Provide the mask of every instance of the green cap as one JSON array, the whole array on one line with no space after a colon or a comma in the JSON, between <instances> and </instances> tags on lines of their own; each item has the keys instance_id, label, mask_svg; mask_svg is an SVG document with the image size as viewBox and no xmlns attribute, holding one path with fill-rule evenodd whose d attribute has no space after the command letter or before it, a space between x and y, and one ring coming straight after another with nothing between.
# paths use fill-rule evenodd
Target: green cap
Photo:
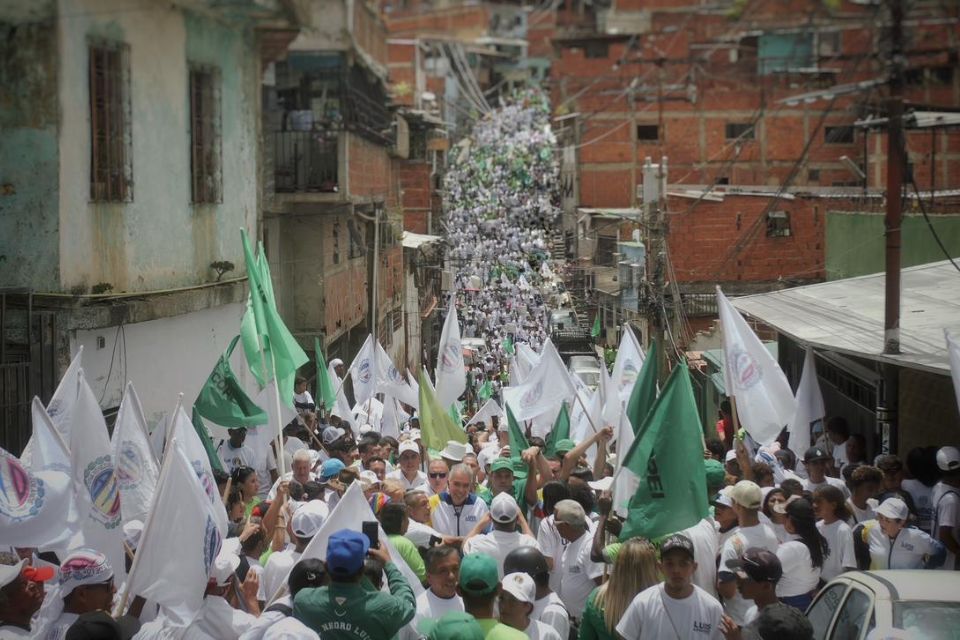
<instances>
[{"instance_id":1,"label":"green cap","mask_svg":"<svg viewBox=\"0 0 960 640\"><path fill-rule=\"evenodd\" d=\"M462 591L470 595L480 596L492 594L496 589L499 583L499 571L497 561L490 555L483 553L472 553L463 557L460 565L459 586Z\"/></svg>"},{"instance_id":2,"label":"green cap","mask_svg":"<svg viewBox=\"0 0 960 640\"><path fill-rule=\"evenodd\" d=\"M570 451L575 448L576 444L573 440L569 439L560 439L557 443L554 450L558 453L565 453Z\"/></svg>"},{"instance_id":3,"label":"green cap","mask_svg":"<svg viewBox=\"0 0 960 640\"><path fill-rule=\"evenodd\" d=\"M724 466L721 462L711 458L705 461L706 484L709 492L721 489L724 485L726 476Z\"/></svg>"},{"instance_id":4,"label":"green cap","mask_svg":"<svg viewBox=\"0 0 960 640\"><path fill-rule=\"evenodd\" d=\"M512 472L514 471L512 459L508 458L497 458L492 464L491 469L491 473L501 470L509 470Z\"/></svg>"},{"instance_id":5,"label":"green cap","mask_svg":"<svg viewBox=\"0 0 960 640\"><path fill-rule=\"evenodd\" d=\"M427 640L484 640L485 636L483 629L472 615L464 612L451 611L436 620L427 619L419 626L419 631L426 636Z\"/></svg>"}]
</instances>

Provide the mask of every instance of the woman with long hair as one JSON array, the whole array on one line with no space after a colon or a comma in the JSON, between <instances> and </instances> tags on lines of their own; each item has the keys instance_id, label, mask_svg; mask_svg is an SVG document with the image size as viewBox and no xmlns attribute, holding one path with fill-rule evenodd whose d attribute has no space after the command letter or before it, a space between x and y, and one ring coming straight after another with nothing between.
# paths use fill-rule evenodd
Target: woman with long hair
<instances>
[{"instance_id":1,"label":"woman with long hair","mask_svg":"<svg viewBox=\"0 0 960 640\"><path fill-rule=\"evenodd\" d=\"M776 535L779 542L782 543L792 538L786 531L784 524L787 516L782 512L775 509L776 506L784 504L787 500L786 493L779 487L761 489L764 494L761 506L761 511L770 521L770 525Z\"/></svg>"},{"instance_id":2,"label":"woman with long hair","mask_svg":"<svg viewBox=\"0 0 960 640\"><path fill-rule=\"evenodd\" d=\"M231 479L232 487L239 493L243 506L244 517L249 518L254 507L263 500L258 496L259 488L259 480L255 470L251 467L241 466L234 469L231 475Z\"/></svg>"},{"instance_id":3,"label":"woman with long hair","mask_svg":"<svg viewBox=\"0 0 960 640\"><path fill-rule=\"evenodd\" d=\"M579 640L615 640L617 637L615 629L623 614L638 593L660 581L657 569L657 550L647 539L635 538L624 543L617 554L609 580L592 591L588 598L585 610L582 617L578 636Z\"/></svg>"},{"instance_id":4,"label":"woman with long hair","mask_svg":"<svg viewBox=\"0 0 960 640\"><path fill-rule=\"evenodd\" d=\"M812 502L815 514L818 519L817 528L827 541L831 552L825 560L821 572L822 580L829 581L844 571L857 568L857 560L854 552L853 531L846 521L849 515L844 494L839 488L831 485L823 485L814 491Z\"/></svg>"},{"instance_id":5,"label":"woman with long hair","mask_svg":"<svg viewBox=\"0 0 960 640\"><path fill-rule=\"evenodd\" d=\"M813 506L807 499L798 497L789 499L784 505L777 505L776 509L786 514L785 528L795 539L782 543L776 552L782 566L783 575L777 586L777 595L783 603L804 611L811 602L820 581L824 561L830 552L827 541L816 527L816 518Z\"/></svg>"}]
</instances>

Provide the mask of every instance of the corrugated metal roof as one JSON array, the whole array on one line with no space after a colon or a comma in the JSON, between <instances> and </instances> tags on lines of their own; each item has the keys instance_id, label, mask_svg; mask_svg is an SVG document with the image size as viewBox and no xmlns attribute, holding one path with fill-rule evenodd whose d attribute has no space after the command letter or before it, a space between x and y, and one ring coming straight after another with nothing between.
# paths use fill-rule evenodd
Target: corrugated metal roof
<instances>
[{"instance_id":1,"label":"corrugated metal roof","mask_svg":"<svg viewBox=\"0 0 960 640\"><path fill-rule=\"evenodd\" d=\"M438 242L443 239L439 236L413 233L408 231L403 231L402 238L402 246L405 248L410 248L415 249L427 244Z\"/></svg>"},{"instance_id":2,"label":"corrugated metal roof","mask_svg":"<svg viewBox=\"0 0 960 640\"><path fill-rule=\"evenodd\" d=\"M884 329L884 274L881 273L737 298L732 300L733 305L744 313L764 322L803 344L878 361L940 373L950 372L943 332L944 327L960 334L960 274L947 260L902 270L901 283L901 355L883 355Z\"/></svg>"}]
</instances>

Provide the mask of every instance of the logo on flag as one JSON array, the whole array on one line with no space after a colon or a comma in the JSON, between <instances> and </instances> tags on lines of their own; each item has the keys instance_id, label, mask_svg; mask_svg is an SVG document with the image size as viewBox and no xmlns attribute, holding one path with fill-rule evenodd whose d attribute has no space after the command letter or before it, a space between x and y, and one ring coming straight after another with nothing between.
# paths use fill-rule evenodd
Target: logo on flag
<instances>
[{"instance_id":1,"label":"logo on flag","mask_svg":"<svg viewBox=\"0 0 960 640\"><path fill-rule=\"evenodd\" d=\"M460 346L459 342L447 344L442 355L440 364L443 371L453 371L459 361L459 354Z\"/></svg>"},{"instance_id":2,"label":"logo on flag","mask_svg":"<svg viewBox=\"0 0 960 640\"><path fill-rule=\"evenodd\" d=\"M633 361L627 361L625 364L621 374L620 383L621 388L629 386L634 384L638 375L638 369Z\"/></svg>"},{"instance_id":3,"label":"logo on flag","mask_svg":"<svg viewBox=\"0 0 960 640\"><path fill-rule=\"evenodd\" d=\"M204 563L207 575L209 574L215 559L220 552L222 541L221 535L216 524L210 516L207 516L206 521L204 539Z\"/></svg>"},{"instance_id":4,"label":"logo on flag","mask_svg":"<svg viewBox=\"0 0 960 640\"><path fill-rule=\"evenodd\" d=\"M200 461L193 460L191 464L195 472L206 495L211 501L220 500L220 496L218 495L216 486L209 474L208 474Z\"/></svg>"},{"instance_id":5,"label":"logo on flag","mask_svg":"<svg viewBox=\"0 0 960 640\"><path fill-rule=\"evenodd\" d=\"M543 390L543 383L541 381L525 392L521 398L521 405L527 407L534 405L540 400Z\"/></svg>"},{"instance_id":6,"label":"logo on flag","mask_svg":"<svg viewBox=\"0 0 960 640\"><path fill-rule=\"evenodd\" d=\"M749 353L743 349L737 348L731 352L727 359L727 366L730 368L731 378L736 386L741 389L745 390L749 389L759 383L762 378L762 370L757 360Z\"/></svg>"},{"instance_id":7,"label":"logo on flag","mask_svg":"<svg viewBox=\"0 0 960 640\"><path fill-rule=\"evenodd\" d=\"M144 459L140 449L134 441L125 440L122 441L116 468L116 478L119 485L122 490L136 488L140 480L141 476L140 471L144 463Z\"/></svg>"},{"instance_id":8,"label":"logo on flag","mask_svg":"<svg viewBox=\"0 0 960 640\"><path fill-rule=\"evenodd\" d=\"M120 498L113 466L109 456L102 456L93 460L86 468L84 472L84 483L88 490L92 507L91 514L108 529L116 528L120 523Z\"/></svg>"},{"instance_id":9,"label":"logo on flag","mask_svg":"<svg viewBox=\"0 0 960 640\"><path fill-rule=\"evenodd\" d=\"M396 367L391 364L388 368L388 377L390 381L396 384L402 384L406 381L399 372Z\"/></svg>"},{"instance_id":10,"label":"logo on flag","mask_svg":"<svg viewBox=\"0 0 960 640\"><path fill-rule=\"evenodd\" d=\"M43 504L44 492L43 482L28 473L17 458L0 449L0 514L15 521L26 519L35 516L40 510Z\"/></svg>"},{"instance_id":11,"label":"logo on flag","mask_svg":"<svg viewBox=\"0 0 960 640\"><path fill-rule=\"evenodd\" d=\"M360 364L358 368L358 378L360 383L365 385L369 383L371 379L371 370L370 363L369 359L364 359Z\"/></svg>"}]
</instances>

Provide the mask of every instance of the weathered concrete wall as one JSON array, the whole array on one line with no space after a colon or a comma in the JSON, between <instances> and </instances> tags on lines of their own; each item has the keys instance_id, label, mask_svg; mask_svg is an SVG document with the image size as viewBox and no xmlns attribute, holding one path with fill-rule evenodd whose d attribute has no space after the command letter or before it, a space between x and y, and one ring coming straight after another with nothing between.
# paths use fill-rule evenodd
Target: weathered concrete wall
<instances>
[{"instance_id":1,"label":"weathered concrete wall","mask_svg":"<svg viewBox=\"0 0 960 640\"><path fill-rule=\"evenodd\" d=\"M108 0L59 0L59 12L72 17L59 22L60 53L59 98L63 109L60 133L60 271L63 289L105 282L113 285L113 291L142 291L195 284L212 280L211 261L229 260L242 269L243 261L237 230L241 225L253 230L256 220L256 171L257 53L252 36L241 29L223 27L208 19L190 16L164 5L131 12L109 11L116 6ZM89 203L90 145L87 41L92 36L124 42L129 46L133 176L133 201L128 203ZM188 61L214 65L222 71L221 100L223 204L191 205L189 135Z\"/></svg>"},{"instance_id":2,"label":"weathered concrete wall","mask_svg":"<svg viewBox=\"0 0 960 640\"><path fill-rule=\"evenodd\" d=\"M4 10L0 14L0 94L0 239L0 286L27 287L41 291L57 291L59 283L58 211L57 84L57 63L58 51L55 26L51 18L31 23L3 22L4 19L30 19L38 16L19 14L13 15Z\"/></svg>"}]
</instances>

